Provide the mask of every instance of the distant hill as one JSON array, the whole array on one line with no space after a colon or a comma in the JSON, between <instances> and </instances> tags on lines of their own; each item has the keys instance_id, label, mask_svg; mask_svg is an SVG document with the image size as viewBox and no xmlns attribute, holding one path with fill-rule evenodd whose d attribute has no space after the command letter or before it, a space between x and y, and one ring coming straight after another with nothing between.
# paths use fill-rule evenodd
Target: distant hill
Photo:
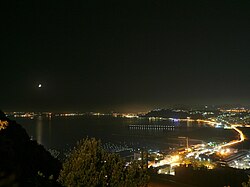
<instances>
[{"instance_id":1,"label":"distant hill","mask_svg":"<svg viewBox=\"0 0 250 187\"><path fill-rule=\"evenodd\" d=\"M8 119L2 111L0 111L0 167L0 186L57 186L55 180L58 176L61 168L61 163L56 159L41 145L39 145L35 140L31 140L29 136L23 127L14 121Z\"/></svg>"},{"instance_id":2,"label":"distant hill","mask_svg":"<svg viewBox=\"0 0 250 187\"><path fill-rule=\"evenodd\" d=\"M186 112L181 111L177 112L169 109L161 109L159 110L154 110L149 112L144 116L147 117L156 117L171 118L186 118L190 115Z\"/></svg>"},{"instance_id":3,"label":"distant hill","mask_svg":"<svg viewBox=\"0 0 250 187\"><path fill-rule=\"evenodd\" d=\"M183 119L189 117L191 117L193 119L201 119L204 117L200 114L190 114L186 111L179 110L163 109L159 109L157 110L153 110L144 115L144 117L155 117L170 118Z\"/></svg>"},{"instance_id":4,"label":"distant hill","mask_svg":"<svg viewBox=\"0 0 250 187\"><path fill-rule=\"evenodd\" d=\"M202 114L202 113L206 113L206 117L211 117L215 116L219 114L219 111L217 110L213 110L195 111L182 110L172 109L156 109L158 110L154 110L150 111L144 115L141 115L141 117L156 117L167 118L184 119L188 117L189 117L192 119L204 119L204 117Z\"/></svg>"}]
</instances>

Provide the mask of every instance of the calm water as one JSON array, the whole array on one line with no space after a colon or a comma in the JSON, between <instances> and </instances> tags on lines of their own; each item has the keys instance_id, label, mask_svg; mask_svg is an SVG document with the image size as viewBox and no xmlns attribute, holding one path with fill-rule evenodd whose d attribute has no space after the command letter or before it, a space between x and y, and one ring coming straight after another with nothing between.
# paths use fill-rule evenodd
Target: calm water
<instances>
[{"instance_id":1,"label":"calm water","mask_svg":"<svg viewBox=\"0 0 250 187\"><path fill-rule=\"evenodd\" d=\"M237 137L237 134L232 130L217 129L208 127L204 124L182 122L164 121L150 121L146 119L131 119L123 118L105 117L85 116L83 117L51 117L53 118L39 117L34 119L18 118L14 119L25 128L29 135L47 148L57 149L61 150L70 148L75 145L78 140L87 137L95 137L102 140L103 144L110 142L117 145L127 145L133 148L146 147L152 149L166 149L177 146L182 143L186 143L179 139L180 136L188 136L191 140L191 141L199 143L200 140L207 141L228 141ZM153 128L148 128L149 126Z\"/></svg>"}]
</instances>

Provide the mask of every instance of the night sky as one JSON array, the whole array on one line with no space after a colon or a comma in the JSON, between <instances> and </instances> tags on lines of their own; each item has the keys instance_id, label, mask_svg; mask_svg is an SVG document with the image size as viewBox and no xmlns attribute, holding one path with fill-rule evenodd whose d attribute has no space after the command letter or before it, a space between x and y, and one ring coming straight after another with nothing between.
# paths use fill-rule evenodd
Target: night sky
<instances>
[{"instance_id":1,"label":"night sky","mask_svg":"<svg viewBox=\"0 0 250 187\"><path fill-rule=\"evenodd\" d=\"M70 1L63 0L59 1L34 1L17 0L0 2L1 20L1 50L0 61L1 79L0 106L3 110L76 111L143 111L159 107L167 107L177 104L191 105L206 104L237 104L250 105L250 1L236 0L218 1L204 0L200 1L156 0L133 1L127 0L108 0L98 1L94 0ZM41 89L37 86L41 84Z\"/></svg>"}]
</instances>

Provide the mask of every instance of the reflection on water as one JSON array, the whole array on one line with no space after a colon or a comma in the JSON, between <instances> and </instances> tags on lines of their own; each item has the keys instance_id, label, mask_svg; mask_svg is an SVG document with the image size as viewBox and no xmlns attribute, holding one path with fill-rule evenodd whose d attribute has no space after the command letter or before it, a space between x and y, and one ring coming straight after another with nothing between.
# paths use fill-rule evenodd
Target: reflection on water
<instances>
[{"instance_id":1,"label":"reflection on water","mask_svg":"<svg viewBox=\"0 0 250 187\"><path fill-rule=\"evenodd\" d=\"M191 121L187 121L187 127L191 127L192 126L192 122Z\"/></svg>"},{"instance_id":2,"label":"reflection on water","mask_svg":"<svg viewBox=\"0 0 250 187\"><path fill-rule=\"evenodd\" d=\"M39 144L43 144L42 140L43 132L43 120L42 116L38 116L38 118L36 120L36 127L37 125L36 130L36 139Z\"/></svg>"},{"instance_id":3,"label":"reflection on water","mask_svg":"<svg viewBox=\"0 0 250 187\"><path fill-rule=\"evenodd\" d=\"M48 123L49 129L49 144L51 144L52 128L51 121L51 114L48 118L48 121L49 125Z\"/></svg>"}]
</instances>

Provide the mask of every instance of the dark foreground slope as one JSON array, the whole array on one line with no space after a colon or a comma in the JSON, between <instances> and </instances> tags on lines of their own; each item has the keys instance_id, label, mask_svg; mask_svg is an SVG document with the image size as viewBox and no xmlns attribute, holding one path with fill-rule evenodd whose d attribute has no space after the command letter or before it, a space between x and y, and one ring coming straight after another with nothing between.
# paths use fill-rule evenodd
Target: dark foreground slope
<instances>
[{"instance_id":1,"label":"dark foreground slope","mask_svg":"<svg viewBox=\"0 0 250 187\"><path fill-rule=\"evenodd\" d=\"M57 185L55 181L59 174L61 167L61 163L56 159L41 145L40 145L35 141L30 139L24 128L20 125L13 121L5 117L4 113L0 111L0 117L2 128L0 128L0 186L53 186ZM3 128L3 124L5 125Z\"/></svg>"}]
</instances>

